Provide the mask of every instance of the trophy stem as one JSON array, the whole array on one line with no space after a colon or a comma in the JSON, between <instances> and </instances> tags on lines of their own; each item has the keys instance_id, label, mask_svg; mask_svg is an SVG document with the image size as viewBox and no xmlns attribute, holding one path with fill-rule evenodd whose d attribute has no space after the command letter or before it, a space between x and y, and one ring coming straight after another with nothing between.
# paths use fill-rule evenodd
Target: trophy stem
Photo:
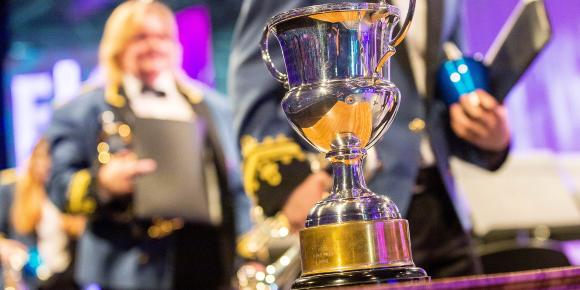
<instances>
[{"instance_id":1,"label":"trophy stem","mask_svg":"<svg viewBox=\"0 0 580 290\"><path fill-rule=\"evenodd\" d=\"M362 167L362 161L366 155L365 150L356 150L356 153L352 153L346 158L339 158L333 157L329 158L332 166L334 179L332 192L333 196L330 198L352 198L361 197L365 192L369 192L364 179ZM343 155L340 157L347 157Z\"/></svg>"},{"instance_id":2,"label":"trophy stem","mask_svg":"<svg viewBox=\"0 0 580 290\"><path fill-rule=\"evenodd\" d=\"M307 217L305 226L308 228L317 226L354 221L371 221L389 219L400 219L401 216L397 207L390 199L385 196L380 196L372 192L367 186L363 176L362 161L366 155L366 150L360 147L359 139L352 134L345 134L339 139L335 140L332 150L327 153L326 157L331 163L334 179L331 194L326 198L316 204Z\"/></svg>"},{"instance_id":3,"label":"trophy stem","mask_svg":"<svg viewBox=\"0 0 580 290\"><path fill-rule=\"evenodd\" d=\"M309 214L306 223L306 228L300 232L302 267L302 276L293 283L292 289L306 289L353 285L419 280L429 279L427 273L413 264L407 219L402 219L396 205L385 196L379 196L367 188L362 169L362 161L366 155L366 150L362 149L358 138L352 133L343 133L336 138L332 145L332 150L326 154L333 168L334 180L332 192L328 198L316 204Z\"/></svg>"}]
</instances>

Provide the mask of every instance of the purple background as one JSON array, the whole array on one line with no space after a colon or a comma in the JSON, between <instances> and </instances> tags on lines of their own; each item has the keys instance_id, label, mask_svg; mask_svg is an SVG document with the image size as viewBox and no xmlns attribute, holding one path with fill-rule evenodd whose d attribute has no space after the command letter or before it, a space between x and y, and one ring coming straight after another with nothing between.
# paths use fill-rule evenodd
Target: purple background
<instances>
[{"instance_id":1,"label":"purple background","mask_svg":"<svg viewBox=\"0 0 580 290\"><path fill-rule=\"evenodd\" d=\"M214 85L215 76L212 59L212 41L211 18L208 9L204 6L194 6L182 10L176 13L176 18L179 30L179 39L183 49L183 68L190 77L197 79L209 85Z\"/></svg>"},{"instance_id":2,"label":"purple background","mask_svg":"<svg viewBox=\"0 0 580 290\"><path fill-rule=\"evenodd\" d=\"M551 41L509 95L506 104L508 108L510 124L513 131L513 149L520 151L535 149L547 149L561 152L580 151L580 0L546 0L545 4L553 26L553 33ZM466 13L469 53L486 52L518 1L514 0L467 0L466 5Z\"/></svg>"}]
</instances>

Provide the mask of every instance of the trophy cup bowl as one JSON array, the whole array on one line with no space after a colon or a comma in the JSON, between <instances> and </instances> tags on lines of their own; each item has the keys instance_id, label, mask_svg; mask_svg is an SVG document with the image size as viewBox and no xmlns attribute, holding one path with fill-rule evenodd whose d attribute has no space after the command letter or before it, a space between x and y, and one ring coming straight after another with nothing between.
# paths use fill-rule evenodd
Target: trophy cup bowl
<instances>
[{"instance_id":1,"label":"trophy cup bowl","mask_svg":"<svg viewBox=\"0 0 580 290\"><path fill-rule=\"evenodd\" d=\"M397 36L391 37L399 19L399 10L394 6L384 3L341 3L310 6L291 10L272 17L265 28L262 39L262 57L273 76L289 88L282 101L282 107L293 129L318 151L324 152L332 165L334 181L330 195L312 208L306 220L306 228L300 232L302 267L302 275L292 286L297 289L428 279L427 273L413 264L407 220L402 219L397 207L387 196L375 194L367 188L362 171L362 162L367 150L382 136L393 120L400 102L400 92L390 80L389 59L395 52L395 48L404 38L411 22L416 0L410 0L409 13ZM269 55L268 44L269 34L273 34L281 46L287 75L276 69Z\"/></svg>"}]
</instances>

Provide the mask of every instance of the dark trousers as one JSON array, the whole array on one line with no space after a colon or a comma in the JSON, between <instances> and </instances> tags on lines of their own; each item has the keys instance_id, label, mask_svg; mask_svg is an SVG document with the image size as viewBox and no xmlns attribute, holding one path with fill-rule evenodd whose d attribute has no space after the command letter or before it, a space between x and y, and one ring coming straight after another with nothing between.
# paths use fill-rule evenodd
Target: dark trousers
<instances>
[{"instance_id":1,"label":"dark trousers","mask_svg":"<svg viewBox=\"0 0 580 290\"><path fill-rule=\"evenodd\" d=\"M430 276L434 278L481 274L481 263L474 251L471 238L463 229L437 170L433 169L422 169L417 180L418 187L424 188L413 196L407 215L410 226L410 231L414 262L419 267L425 269Z\"/></svg>"},{"instance_id":2,"label":"dark trousers","mask_svg":"<svg viewBox=\"0 0 580 290\"><path fill-rule=\"evenodd\" d=\"M169 271L173 274L170 288L165 289L149 288L131 288L131 290L211 290L230 289L230 279L232 275L234 245L231 238L225 234L223 228L207 225L186 223L183 228L174 232L169 236L162 239L149 239L140 235L135 238L148 239L147 242L140 241L141 249L149 259L153 257L164 258L160 251L173 256L172 263L165 266L170 267ZM124 288L102 287L87 286L82 289L117 290L130 290ZM151 224L145 221L142 225ZM126 229L119 232L130 232ZM139 231L136 225L134 231ZM145 232L147 227L141 230ZM132 243L137 242L132 239Z\"/></svg>"},{"instance_id":3,"label":"dark trousers","mask_svg":"<svg viewBox=\"0 0 580 290\"><path fill-rule=\"evenodd\" d=\"M228 246L219 228L211 226L196 225L196 226L187 227L175 233L175 255L173 285L173 289L179 290L182 289L202 289L206 290L219 289L227 289L232 275L229 270L233 265L233 257L229 254L234 251L233 244L231 250Z\"/></svg>"}]
</instances>

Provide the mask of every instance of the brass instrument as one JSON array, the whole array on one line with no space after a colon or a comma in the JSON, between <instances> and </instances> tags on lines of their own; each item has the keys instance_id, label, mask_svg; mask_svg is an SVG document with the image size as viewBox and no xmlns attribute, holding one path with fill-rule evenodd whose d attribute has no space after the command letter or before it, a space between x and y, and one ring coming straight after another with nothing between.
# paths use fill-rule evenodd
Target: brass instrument
<instances>
[{"instance_id":1,"label":"brass instrument","mask_svg":"<svg viewBox=\"0 0 580 290\"><path fill-rule=\"evenodd\" d=\"M271 255L268 250L268 246L272 241L277 239L280 240L288 238L289 234L290 235L288 222L285 217L281 214L268 218L264 218L261 207L255 206L253 210L253 217L256 222L256 226L251 230L240 238L237 244L237 252L243 257L250 259L257 259L263 261L270 259Z\"/></svg>"},{"instance_id":2,"label":"brass instrument","mask_svg":"<svg viewBox=\"0 0 580 290\"><path fill-rule=\"evenodd\" d=\"M300 249L299 244L294 244L278 259L273 263L266 266L251 264L244 265L237 271L238 286L240 290L269 289L267 290L288 289L289 288L300 272Z\"/></svg>"},{"instance_id":3,"label":"brass instrument","mask_svg":"<svg viewBox=\"0 0 580 290\"><path fill-rule=\"evenodd\" d=\"M239 239L237 243L237 251L240 256L255 262L244 265L237 272L238 288L243 289L289 289L292 283L300 273L300 250L298 234L290 234L290 226L286 217L281 212L271 217L266 217L262 208L258 203L255 195L248 191L249 197L253 204L251 212L252 218L256 225ZM304 157L311 172L326 170L329 164L322 154L305 152ZM284 140L280 136L278 140Z\"/></svg>"},{"instance_id":4,"label":"brass instrument","mask_svg":"<svg viewBox=\"0 0 580 290\"><path fill-rule=\"evenodd\" d=\"M237 251L239 255L247 259L255 261L247 264L238 269L236 276L239 289L288 289L293 281L299 273L300 269L300 262L298 236L290 234L290 228L286 217L280 213L273 217L265 218L261 206L255 205L251 212L256 225L247 233L240 238L237 244ZM275 260L276 253L280 248L286 251ZM268 262L275 258L274 262L270 263Z\"/></svg>"}]
</instances>

